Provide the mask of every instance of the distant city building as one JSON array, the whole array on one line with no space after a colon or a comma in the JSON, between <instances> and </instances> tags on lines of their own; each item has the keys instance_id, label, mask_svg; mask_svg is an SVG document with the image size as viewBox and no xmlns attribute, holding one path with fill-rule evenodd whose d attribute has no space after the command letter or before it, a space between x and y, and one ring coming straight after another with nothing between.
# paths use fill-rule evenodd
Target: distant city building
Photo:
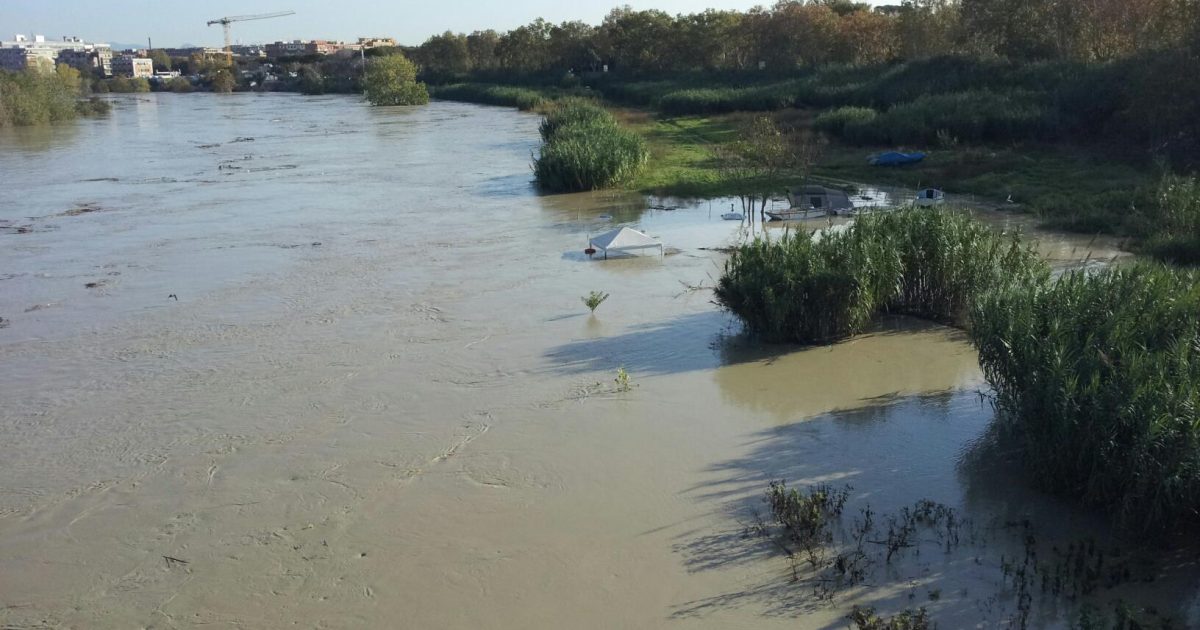
<instances>
[{"instance_id":1,"label":"distant city building","mask_svg":"<svg viewBox=\"0 0 1200 630\"><path fill-rule=\"evenodd\" d=\"M114 75L136 78L150 78L154 76L153 63L150 59L136 56L132 54L122 54L113 58L111 66Z\"/></svg>"},{"instance_id":2,"label":"distant city building","mask_svg":"<svg viewBox=\"0 0 1200 630\"><path fill-rule=\"evenodd\" d=\"M189 57L194 54L198 54L206 57L224 55L225 53L223 48L205 47L187 47L185 48L169 48L155 49L164 51L170 57Z\"/></svg>"},{"instance_id":3,"label":"distant city building","mask_svg":"<svg viewBox=\"0 0 1200 630\"><path fill-rule=\"evenodd\" d=\"M386 37L359 37L357 43L358 47L366 49L381 47L396 47L397 43L394 38Z\"/></svg>"},{"instance_id":4,"label":"distant city building","mask_svg":"<svg viewBox=\"0 0 1200 630\"><path fill-rule=\"evenodd\" d=\"M61 41L47 39L42 35L34 35L31 39L22 34L17 34L12 41L0 41L0 68L17 71L26 69L30 67L52 69L56 63L64 63L81 68L100 68L107 77L110 73L111 48L107 44L86 42L77 37L63 37Z\"/></svg>"},{"instance_id":5,"label":"distant city building","mask_svg":"<svg viewBox=\"0 0 1200 630\"><path fill-rule=\"evenodd\" d=\"M249 45L232 45L231 50L234 55L242 57L267 57L265 47L266 46L255 44Z\"/></svg>"},{"instance_id":6,"label":"distant city building","mask_svg":"<svg viewBox=\"0 0 1200 630\"><path fill-rule=\"evenodd\" d=\"M360 48L361 44L347 44L341 41L321 40L293 40L288 42L278 41L264 46L267 58L274 58L294 56L319 55L332 55L345 50L356 50Z\"/></svg>"},{"instance_id":7,"label":"distant city building","mask_svg":"<svg viewBox=\"0 0 1200 630\"><path fill-rule=\"evenodd\" d=\"M307 42L299 40L294 40L287 42L277 41L265 46L266 55L270 58L274 58L292 56L301 56L306 54Z\"/></svg>"},{"instance_id":8,"label":"distant city building","mask_svg":"<svg viewBox=\"0 0 1200 630\"><path fill-rule=\"evenodd\" d=\"M90 50L64 50L59 52L57 61L84 71L95 71L104 77L112 77L112 63L113 55L111 49L106 46L98 46Z\"/></svg>"}]
</instances>

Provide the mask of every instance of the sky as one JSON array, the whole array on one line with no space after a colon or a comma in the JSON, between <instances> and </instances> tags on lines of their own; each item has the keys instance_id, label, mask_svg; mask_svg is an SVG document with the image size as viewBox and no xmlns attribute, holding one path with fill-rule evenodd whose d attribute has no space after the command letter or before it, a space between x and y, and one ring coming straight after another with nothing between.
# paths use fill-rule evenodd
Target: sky
<instances>
[{"instance_id":1,"label":"sky","mask_svg":"<svg viewBox=\"0 0 1200 630\"><path fill-rule=\"evenodd\" d=\"M46 35L48 39L59 39L63 36L78 36L86 40L144 46L149 36L156 48L185 45L218 46L224 45L220 26L207 27L206 21L222 17L293 10L293 16L232 24L234 42L257 43L295 39L327 39L352 41L360 37L391 36L403 44L417 45L429 36L446 31L465 32L493 28L502 32L541 17L555 23L575 19L597 25L613 7L627 3L617 0L191 0L0 0L0 40L9 40L17 33ZM756 5L771 4L774 0L629 0L634 9L659 9L672 14L700 12L707 8L744 10ZM888 4L882 0L873 0L871 4Z\"/></svg>"}]
</instances>

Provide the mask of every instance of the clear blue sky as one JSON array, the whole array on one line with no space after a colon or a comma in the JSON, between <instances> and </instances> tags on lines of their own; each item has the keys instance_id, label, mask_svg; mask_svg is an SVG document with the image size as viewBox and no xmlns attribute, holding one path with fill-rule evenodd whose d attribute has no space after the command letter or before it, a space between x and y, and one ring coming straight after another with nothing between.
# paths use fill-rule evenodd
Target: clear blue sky
<instances>
[{"instance_id":1,"label":"clear blue sky","mask_svg":"<svg viewBox=\"0 0 1200 630\"><path fill-rule=\"evenodd\" d=\"M466 32L489 28L504 31L539 17L555 22L578 19L597 25L608 11L624 2L609 0L166 0L0 0L0 39L8 40L16 33L36 33L57 39L70 34L90 40L144 45L149 35L157 48L187 44L219 46L223 43L220 26L206 27L205 21L224 16L295 10L295 16L233 24L234 41L259 43L285 39L331 39L352 40L360 36L391 36L406 44L418 44L430 35L448 30ZM670 13L692 13L708 8L744 10L759 4L771 4L773 0L648 0L628 2L636 9L660 9ZM874 0L872 4L888 4L882 0Z\"/></svg>"}]
</instances>

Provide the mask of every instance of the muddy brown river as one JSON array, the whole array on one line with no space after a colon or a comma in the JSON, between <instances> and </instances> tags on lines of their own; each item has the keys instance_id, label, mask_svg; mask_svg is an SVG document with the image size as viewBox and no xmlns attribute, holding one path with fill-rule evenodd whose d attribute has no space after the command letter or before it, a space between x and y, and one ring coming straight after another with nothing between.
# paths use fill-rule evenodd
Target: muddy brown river
<instances>
[{"instance_id":1,"label":"muddy brown river","mask_svg":"<svg viewBox=\"0 0 1200 630\"><path fill-rule=\"evenodd\" d=\"M111 117L50 129L0 130L0 623L13 628L656 628L843 628L853 605L871 605L888 614L923 606L942 627L1067 627L1086 602L1106 611L1118 600L1152 607L1184 627L1200 623L1195 557L1129 558L1133 578L1078 600L1035 589L1028 598L1002 568L1028 551L1027 536L1035 530L1042 554L1087 538L1106 548L1123 545L1091 515L1039 494L984 440L992 415L974 353L960 332L909 320L886 320L865 336L827 348L759 347L710 302L712 283L740 225L719 219L729 201L684 203L611 193L540 197L530 184L538 118L506 109L440 102L414 109L371 108L347 97L164 95L119 97ZM842 527L847 531L868 504L878 522L923 498L946 505L966 524L955 545L924 531L886 562L876 553L864 581L837 585L808 574L757 529L767 484L780 478L797 488L819 483L851 487ZM589 237L622 224L645 230L672 249L667 255L591 262L581 252ZM1113 243L1035 232L1048 256L1062 267L1118 255ZM612 294L592 317L579 299L593 289ZM631 376L628 392L613 382L620 367Z\"/></svg>"}]
</instances>

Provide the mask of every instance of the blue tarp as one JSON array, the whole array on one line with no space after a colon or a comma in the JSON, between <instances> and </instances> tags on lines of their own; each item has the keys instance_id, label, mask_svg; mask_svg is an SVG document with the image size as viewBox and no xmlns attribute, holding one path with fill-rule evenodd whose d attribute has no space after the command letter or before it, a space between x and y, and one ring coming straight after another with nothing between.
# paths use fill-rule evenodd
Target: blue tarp
<instances>
[{"instance_id":1,"label":"blue tarp","mask_svg":"<svg viewBox=\"0 0 1200 630\"><path fill-rule=\"evenodd\" d=\"M925 159L926 154L922 153L912 153L888 152L874 156L869 159L869 164L880 166L894 166L917 163Z\"/></svg>"}]
</instances>

